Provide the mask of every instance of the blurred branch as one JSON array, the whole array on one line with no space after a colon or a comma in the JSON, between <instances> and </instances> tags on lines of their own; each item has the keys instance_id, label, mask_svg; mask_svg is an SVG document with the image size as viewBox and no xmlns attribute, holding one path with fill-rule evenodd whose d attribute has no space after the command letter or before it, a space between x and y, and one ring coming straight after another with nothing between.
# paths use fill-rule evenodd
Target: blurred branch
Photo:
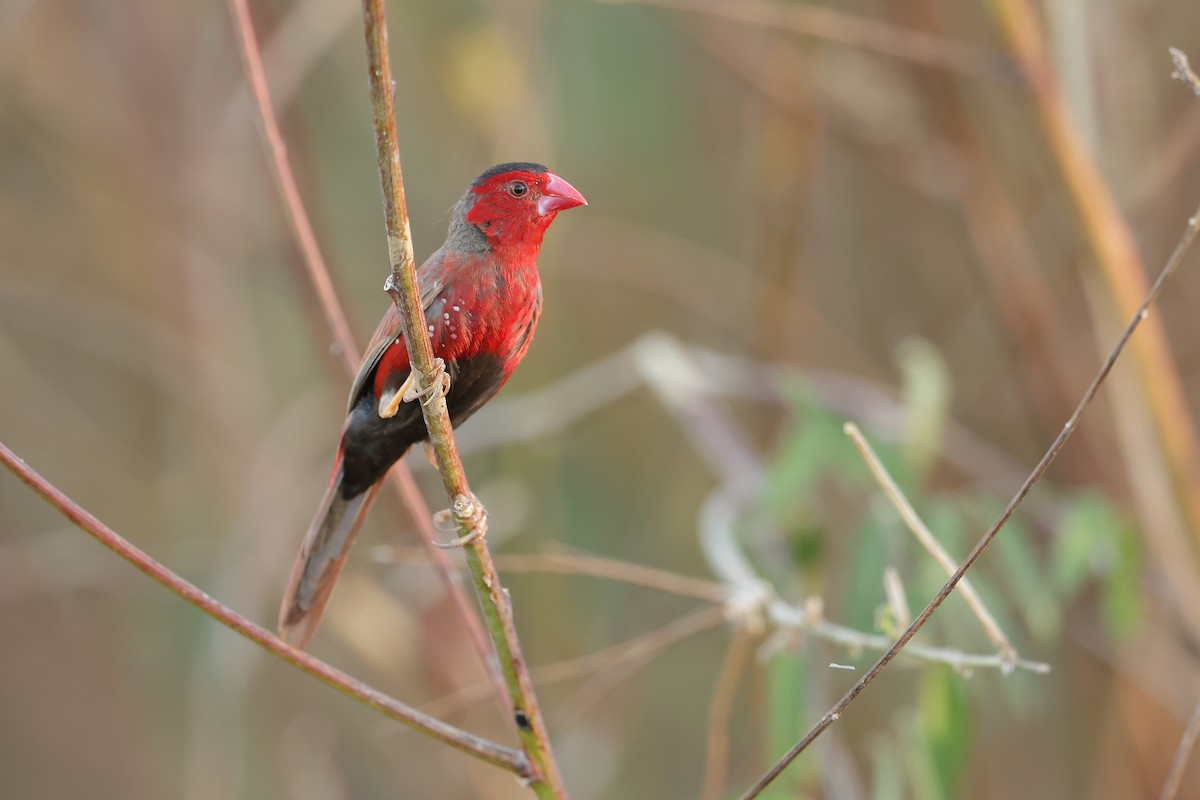
<instances>
[{"instance_id":1,"label":"blurred branch","mask_svg":"<svg viewBox=\"0 0 1200 800\"><path fill-rule=\"evenodd\" d=\"M546 387L522 395L499 398L483 408L459 438L461 452L474 451L516 441L524 441L562 430L593 412L623 398L644 384L653 388L653 360L642 360L638 353L653 352L655 342L665 334L650 331L628 346L582 367ZM848 374L813 369L799 370L793 365L754 360L681 343L666 337L673 347L682 348L699 369L694 373L704 392L712 396L784 405L784 388L800 379L826 407L866 423L874 434L896 442L902 435L904 418L903 405L892 389L878 382ZM992 491L1003 491L1024 478L1026 472L1018 461L956 421L946 420L944 455L946 462ZM1058 509L1044 497L1030 499L1045 508L1048 526Z\"/></svg>"},{"instance_id":2,"label":"blurred branch","mask_svg":"<svg viewBox=\"0 0 1200 800\"><path fill-rule=\"evenodd\" d=\"M30 467L4 444L0 442L0 461L32 490L73 523L152 579L204 613L307 674L391 718L484 761L511 771L524 779L533 777L531 765L523 754L462 730L402 703L301 650L292 647L272 633L232 610L161 564L122 537L68 497Z\"/></svg>"},{"instance_id":3,"label":"blurred branch","mask_svg":"<svg viewBox=\"0 0 1200 800\"><path fill-rule=\"evenodd\" d=\"M1090 404L1140 323L1147 317L1149 308L1158 297L1167 280L1175 271L1194 241L1200 226L1200 207L1189 221L1174 251L1132 317L1068 420L1041 459L1002 512L941 589L914 621L866 674L762 777L742 796L742 800L755 799L801 753L832 724L908 643L946 599L985 550L1044 474L1075 430L1084 412Z\"/></svg>"},{"instance_id":4,"label":"blurred branch","mask_svg":"<svg viewBox=\"0 0 1200 800\"><path fill-rule=\"evenodd\" d=\"M253 24L246 0L229 0L231 14L233 18L247 77L259 115L276 185L285 208L287 218L300 249L312 283L339 353L347 363L352 375L356 370L355 344L348 322L335 292L330 274L322 255L287 158L287 149L274 112Z\"/></svg>"},{"instance_id":5,"label":"blurred branch","mask_svg":"<svg viewBox=\"0 0 1200 800\"><path fill-rule=\"evenodd\" d=\"M776 596L770 583L762 578L740 546L735 525L757 499L756 490L764 470L757 455L733 422L710 399L711 384L683 345L664 334L653 334L641 339L634 347L635 360L645 379L724 482L702 504L698 522L701 549L710 570L730 588L726 608L731 617L752 621L760 615L779 628L797 630L850 647L883 650L893 648L893 640L824 621L820 599L810 599L804 608L796 608ZM908 654L960 668L989 667L1008 671L1014 666L1039 673L1049 671L1049 666L1038 662L1015 661L1004 655L975 656L951 649L913 645ZM736 379L726 374L726 383L736 383Z\"/></svg>"},{"instance_id":6,"label":"blurred branch","mask_svg":"<svg viewBox=\"0 0 1200 800\"><path fill-rule=\"evenodd\" d=\"M335 349L348 375L353 378L357 372L360 355L309 218L287 156L287 150L272 103L256 33L246 0L229 0L246 75L262 127L276 186L327 325L334 338ZM401 460L389 472L417 528L426 553L464 623L476 651L497 692L498 700L502 697L504 686L491 658L486 636L475 607L469 600L461 584L452 574L450 556L435 546L436 534L432 525L430 510L423 499L407 465Z\"/></svg>"},{"instance_id":7,"label":"blurred branch","mask_svg":"<svg viewBox=\"0 0 1200 800\"><path fill-rule=\"evenodd\" d=\"M535 684L541 686L582 678L615 675L617 668L632 664L637 666L674 645L716 626L726 619L726 613L722 606L710 605L655 629L588 654L536 667L531 672ZM467 706L484 699L487 685L480 683L459 690L424 706L426 713L442 716L449 716Z\"/></svg>"},{"instance_id":8,"label":"blurred branch","mask_svg":"<svg viewBox=\"0 0 1200 800\"><path fill-rule=\"evenodd\" d=\"M1058 166L1064 186L1119 318L1129 318L1147 292L1147 276L1131 231L1071 114L1048 53L1037 11L1029 0L999 0L986 4L1010 52L1029 82L1033 103L1047 145ZM1174 504L1195 541L1200 541L1200 465L1195 426L1188 409L1180 377L1162 323L1157 319L1148 320L1145 332L1134 344L1132 359L1142 377L1137 407L1153 421L1157 443L1155 457L1164 461L1170 473ZM1127 472L1139 468L1134 464L1127 464Z\"/></svg>"},{"instance_id":9,"label":"blurred branch","mask_svg":"<svg viewBox=\"0 0 1200 800\"><path fill-rule=\"evenodd\" d=\"M744 626L735 626L709 707L704 773L699 800L722 800L728 776L730 737L730 722L741 678L752 650L752 633Z\"/></svg>"},{"instance_id":10,"label":"blurred branch","mask_svg":"<svg viewBox=\"0 0 1200 800\"><path fill-rule=\"evenodd\" d=\"M732 422L708 397L709 384L687 349L663 333L640 339L634 354L645 378L678 421L725 482L703 502L698 521L701 550L710 569L730 588L726 608L731 617L751 620L760 615L779 628L802 631L847 647L882 650L893 648L893 639L869 634L825 621L820 598L811 598L802 609L791 605L776 596L771 585L760 576L740 546L735 523L746 515L746 508L758 499L754 491L763 472L761 462ZM1049 672L1049 665L1030 661L1015 661L1003 655L974 655L947 648L913 645L906 650L910 655L932 661L949 664L960 670L974 667L1010 670L1013 666L1039 673Z\"/></svg>"},{"instance_id":11,"label":"blurred branch","mask_svg":"<svg viewBox=\"0 0 1200 800\"><path fill-rule=\"evenodd\" d=\"M436 391L421 405L429 438L460 534L493 645L505 679L513 719L528 759L537 770L527 784L541 798L566 798L566 792L553 755L532 682L523 659L515 627L510 598L501 583L486 542L486 510L472 494L456 447L443 391ZM363 0L363 16L372 109L391 270L386 286L400 316L415 389L420 392L435 375L435 362L424 319L417 280L403 186L394 112L394 87L388 55L386 21L383 0Z\"/></svg>"},{"instance_id":12,"label":"blurred branch","mask_svg":"<svg viewBox=\"0 0 1200 800\"><path fill-rule=\"evenodd\" d=\"M1171 78L1180 80L1187 84L1200 97L1200 78L1191 67L1188 58L1184 52L1178 48L1170 47L1169 52L1176 70L1171 74Z\"/></svg>"},{"instance_id":13,"label":"blurred branch","mask_svg":"<svg viewBox=\"0 0 1200 800\"><path fill-rule=\"evenodd\" d=\"M889 501L918 541L948 573L953 574L956 564L930 531L886 469L855 423L845 423L844 431L858 449L871 473ZM963 577L960 586L962 595L981 625L986 635L998 649L1001 657L1015 663L1018 657L1016 652L968 578Z\"/></svg>"},{"instance_id":14,"label":"blurred branch","mask_svg":"<svg viewBox=\"0 0 1200 800\"><path fill-rule=\"evenodd\" d=\"M1003 56L980 47L832 9L806 4L792 4L762 0L596 0L608 4L635 4L715 16L749 25L777 28L868 50L885 55L973 75L1002 76L1005 62Z\"/></svg>"},{"instance_id":15,"label":"blurred branch","mask_svg":"<svg viewBox=\"0 0 1200 800\"><path fill-rule=\"evenodd\" d=\"M1181 783L1184 771L1197 738L1200 734L1200 703L1198 703L1184 731L1169 773L1160 796L1160 800L1173 800ZM1196 92L1200 95L1200 81L1196 81ZM1191 79L1194 80L1196 76L1192 72ZM1183 63L1186 67L1186 58Z\"/></svg>"},{"instance_id":16,"label":"blurred branch","mask_svg":"<svg viewBox=\"0 0 1200 800\"><path fill-rule=\"evenodd\" d=\"M539 683L559 682L586 676L604 676L614 671L616 667L628 664L640 665L670 647L720 624L727 617L723 606L707 606L656 629L586 655L537 668L534 673Z\"/></svg>"},{"instance_id":17,"label":"blurred branch","mask_svg":"<svg viewBox=\"0 0 1200 800\"><path fill-rule=\"evenodd\" d=\"M890 650L896 641L886 636L865 633L824 619L823 601L818 597L809 598L802 606L791 605L774 595L769 585L759 578L739 545L735 524L744 514L745 501L736 490L725 487L714 492L703 504L699 523L702 549L709 564L731 587L730 608L740 608L742 615L765 614L767 620L784 634L800 632L853 649ZM907 655L932 662L947 664L960 671L976 668L993 668L1008 672L1014 667L1037 673L1047 673L1051 668L1045 663L1021 660L1014 662L1000 654L976 655L953 649L913 644L904 651ZM768 644L767 651L773 648L774 641Z\"/></svg>"},{"instance_id":18,"label":"blurred branch","mask_svg":"<svg viewBox=\"0 0 1200 800\"><path fill-rule=\"evenodd\" d=\"M493 557L497 566L508 572L546 573L589 576L717 603L723 602L727 595L725 588L714 582L633 563L588 554L547 552L526 554L498 554ZM385 546L375 549L375 559L382 563L392 563L407 555L416 555L412 548Z\"/></svg>"}]
</instances>

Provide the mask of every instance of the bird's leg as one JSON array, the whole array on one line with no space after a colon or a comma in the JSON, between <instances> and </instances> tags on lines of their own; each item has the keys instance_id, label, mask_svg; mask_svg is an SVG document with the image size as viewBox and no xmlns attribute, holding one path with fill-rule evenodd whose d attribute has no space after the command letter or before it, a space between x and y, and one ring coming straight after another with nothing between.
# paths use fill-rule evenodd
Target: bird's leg
<instances>
[{"instance_id":1,"label":"bird's leg","mask_svg":"<svg viewBox=\"0 0 1200 800\"><path fill-rule=\"evenodd\" d=\"M402 402L411 402L423 397L422 405L428 405L437 396L445 397L450 387L450 378L445 369L445 361L440 358L435 358L433 364L434 368L429 385L422 389L417 389L414 379L414 372L410 372L403 383L394 390L385 390L379 398L378 413L381 418L387 419L395 416Z\"/></svg>"},{"instance_id":2,"label":"bird's leg","mask_svg":"<svg viewBox=\"0 0 1200 800\"><path fill-rule=\"evenodd\" d=\"M447 543L433 542L435 546L442 549L451 549L466 546L483 538L487 532L487 513L485 507L473 494L469 497L461 494L455 497L452 507L435 513L433 517L434 524L437 529L447 532L456 530L460 524L470 532Z\"/></svg>"}]
</instances>

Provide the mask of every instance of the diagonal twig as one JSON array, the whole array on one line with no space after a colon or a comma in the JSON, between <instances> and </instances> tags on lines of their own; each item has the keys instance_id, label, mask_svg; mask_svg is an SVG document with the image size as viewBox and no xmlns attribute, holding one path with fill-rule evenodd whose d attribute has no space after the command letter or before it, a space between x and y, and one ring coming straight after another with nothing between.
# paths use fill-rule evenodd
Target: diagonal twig
<instances>
[{"instance_id":1,"label":"diagonal twig","mask_svg":"<svg viewBox=\"0 0 1200 800\"><path fill-rule=\"evenodd\" d=\"M1200 737L1200 703L1198 703L1191 716L1183 734L1159 800L1173 800L1178 790L1188 761L1197 738Z\"/></svg>"},{"instance_id":2,"label":"diagonal twig","mask_svg":"<svg viewBox=\"0 0 1200 800\"><path fill-rule=\"evenodd\" d=\"M858 449L873 476L886 496L918 541L950 575L954 573L956 563L930 531L884 466L857 426L852 423L846 423L844 431ZM979 621L984 632L1000 652L1001 656L1013 662L1017 661L1018 655L968 578L964 577L960 584L961 594Z\"/></svg>"},{"instance_id":3,"label":"diagonal twig","mask_svg":"<svg viewBox=\"0 0 1200 800\"><path fill-rule=\"evenodd\" d=\"M984 48L914 29L901 27L834 9L815 5L755 0L597 0L604 3L645 5L712 16L746 24L776 28L859 48L898 58L967 74L1003 76L1004 57Z\"/></svg>"},{"instance_id":4,"label":"diagonal twig","mask_svg":"<svg viewBox=\"0 0 1200 800\"><path fill-rule=\"evenodd\" d=\"M504 768L524 778L532 777L532 768L524 754L467 732L415 709L380 692L367 684L291 645L223 604L166 567L122 537L72 500L29 466L4 444L0 442L0 461L32 490L76 525L152 579L209 616L302 671L391 718L491 764Z\"/></svg>"},{"instance_id":5,"label":"diagonal twig","mask_svg":"<svg viewBox=\"0 0 1200 800\"><path fill-rule=\"evenodd\" d=\"M455 443L443 392L434 392L430 401L421 404L430 443L462 537L469 566L491 640L505 680L512 716L527 757L536 770L528 785L541 798L566 798L566 793L551 747L529 672L523 660L508 593L502 586L486 542L486 512L470 490ZM371 100L389 254L392 270L386 285L401 319L415 388L420 391L434 373L434 356L427 332L416 278L408 216L406 209L394 113L394 89L387 45L387 31L383 0L363 0L363 16Z\"/></svg>"},{"instance_id":6,"label":"diagonal twig","mask_svg":"<svg viewBox=\"0 0 1200 800\"><path fill-rule=\"evenodd\" d=\"M728 596L727 589L716 582L630 562L579 552L545 552L541 553L509 553L493 555L495 563L506 571L512 573L565 574L592 577L716 603L724 602ZM406 557L416 557L414 548L397 546L384 546L375 550L375 560L389 564Z\"/></svg>"},{"instance_id":7,"label":"diagonal twig","mask_svg":"<svg viewBox=\"0 0 1200 800\"><path fill-rule=\"evenodd\" d=\"M1168 47L1175 69L1170 76L1174 79L1178 79L1188 85L1200 97L1200 78L1190 65L1187 55L1178 48Z\"/></svg>"},{"instance_id":8,"label":"diagonal twig","mask_svg":"<svg viewBox=\"0 0 1200 800\"><path fill-rule=\"evenodd\" d=\"M1074 431L1080 420L1140 323L1148 314L1148 309L1158 297L1167 280L1175 271L1194 241L1200 226L1200 207L1189 220L1177 246L1139 306L1063 428L1005 508L932 600L892 646L858 682L777 762L742 796L742 800L756 798L801 753L832 724L908 643L946 599L981 555L1049 467Z\"/></svg>"},{"instance_id":9,"label":"diagonal twig","mask_svg":"<svg viewBox=\"0 0 1200 800\"><path fill-rule=\"evenodd\" d=\"M583 678L603 676L607 678L618 674L619 669L631 665L639 667L653 657L690 638L720 625L727 617L725 609L718 605L709 605L657 628L593 652L532 668L531 673L536 685L545 686ZM424 712L441 717L448 717L485 698L486 686L481 683L460 689L423 706Z\"/></svg>"}]
</instances>

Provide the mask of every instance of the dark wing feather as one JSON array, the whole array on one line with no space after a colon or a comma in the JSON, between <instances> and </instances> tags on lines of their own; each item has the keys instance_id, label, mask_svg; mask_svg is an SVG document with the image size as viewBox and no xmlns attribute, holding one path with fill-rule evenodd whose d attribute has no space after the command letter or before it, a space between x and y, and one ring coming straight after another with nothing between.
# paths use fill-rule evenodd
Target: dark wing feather
<instances>
[{"instance_id":1,"label":"dark wing feather","mask_svg":"<svg viewBox=\"0 0 1200 800\"><path fill-rule=\"evenodd\" d=\"M370 341L350 391L347 408L348 412L353 411L360 397L367 388L384 353L397 338L402 336L402 325L394 302L387 310ZM431 306L443 287L444 273L441 269L444 257L443 252L439 250L430 256L417 271L418 286L421 293L420 301L427 316Z\"/></svg>"}]
</instances>

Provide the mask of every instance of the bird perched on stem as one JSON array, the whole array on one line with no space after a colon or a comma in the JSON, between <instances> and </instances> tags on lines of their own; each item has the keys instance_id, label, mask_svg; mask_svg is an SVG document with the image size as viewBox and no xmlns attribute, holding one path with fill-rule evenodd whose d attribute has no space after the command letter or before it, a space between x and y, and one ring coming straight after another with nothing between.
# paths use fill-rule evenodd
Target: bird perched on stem
<instances>
[{"instance_id":1,"label":"bird perched on stem","mask_svg":"<svg viewBox=\"0 0 1200 800\"><path fill-rule=\"evenodd\" d=\"M541 311L542 296L536 261L543 235L559 211L587 204L583 196L565 180L536 163L505 163L488 170L475 179L454 208L446 242L417 269L417 280L434 355L444 361L449 388L445 398L452 425L459 425L497 393L525 355ZM409 359L399 317L393 305L382 319L364 357L352 387L330 481L294 564L282 603L279 624L281 636L296 646L304 646L314 633L358 529L389 468L415 444L428 438L420 406L408 402L429 391L413 392Z\"/></svg>"}]
</instances>

